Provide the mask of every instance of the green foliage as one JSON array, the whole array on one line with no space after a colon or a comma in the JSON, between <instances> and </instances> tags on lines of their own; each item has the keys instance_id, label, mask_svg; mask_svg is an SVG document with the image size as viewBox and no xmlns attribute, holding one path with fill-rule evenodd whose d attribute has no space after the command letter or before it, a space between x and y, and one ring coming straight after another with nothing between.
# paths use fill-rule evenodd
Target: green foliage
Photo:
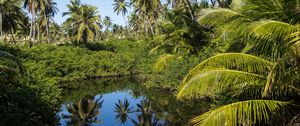
<instances>
[{"instance_id":1,"label":"green foliage","mask_svg":"<svg viewBox=\"0 0 300 126\"><path fill-rule=\"evenodd\" d=\"M0 79L1 83L0 88L0 113L5 113L0 115L0 123L3 125L31 125L36 124L40 125L53 124L55 121L55 109L50 107L56 103L49 103L53 100L57 100L58 97L54 97L50 98L52 94L44 94L46 88L42 86L38 86L43 90L38 90L33 86L36 83L27 79L27 74L24 74L24 68L21 62L14 56L10 54L0 51L1 56ZM17 70L12 67L14 63L19 69ZM6 60L11 60L15 62L2 62ZM59 95L59 92L52 92L55 93ZM47 96L49 98L42 98ZM18 76L21 74L23 76Z\"/></svg>"},{"instance_id":2,"label":"green foliage","mask_svg":"<svg viewBox=\"0 0 300 126\"><path fill-rule=\"evenodd\" d=\"M285 120L282 118L288 118L283 116L286 114L279 115L278 113L287 113L292 112L291 108L292 104L285 102L269 100L250 100L248 101L243 101L230 104L223 106L207 112L195 118L191 121L191 125L196 126L215 126L226 125L235 126L243 124L246 125L261 124L263 125L272 124L271 120L278 119Z\"/></svg>"}]
</instances>

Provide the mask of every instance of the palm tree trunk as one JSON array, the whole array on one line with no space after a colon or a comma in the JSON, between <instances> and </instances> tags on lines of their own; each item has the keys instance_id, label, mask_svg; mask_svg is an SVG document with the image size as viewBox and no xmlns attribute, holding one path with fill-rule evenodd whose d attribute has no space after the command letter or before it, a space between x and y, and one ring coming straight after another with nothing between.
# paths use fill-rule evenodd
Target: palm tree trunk
<instances>
[{"instance_id":1,"label":"palm tree trunk","mask_svg":"<svg viewBox=\"0 0 300 126\"><path fill-rule=\"evenodd\" d=\"M47 17L46 29L47 39L47 43L50 44L50 40L49 29L50 31L49 26L49 17Z\"/></svg>"},{"instance_id":2,"label":"palm tree trunk","mask_svg":"<svg viewBox=\"0 0 300 126\"><path fill-rule=\"evenodd\" d=\"M217 0L218 3L221 8L224 8L225 6L225 4L223 0L221 1L222 0Z\"/></svg>"},{"instance_id":3,"label":"palm tree trunk","mask_svg":"<svg viewBox=\"0 0 300 126\"><path fill-rule=\"evenodd\" d=\"M215 0L210 0L211 3L213 7L215 6L216 2Z\"/></svg>"},{"instance_id":4,"label":"palm tree trunk","mask_svg":"<svg viewBox=\"0 0 300 126\"><path fill-rule=\"evenodd\" d=\"M9 30L12 38L13 44L17 44L15 42L15 39L11 28L10 30Z\"/></svg>"},{"instance_id":5,"label":"palm tree trunk","mask_svg":"<svg viewBox=\"0 0 300 126\"><path fill-rule=\"evenodd\" d=\"M191 16L192 21L195 21L195 18L194 11L189 0L185 0L185 4L186 3L189 10L189 12Z\"/></svg>"},{"instance_id":6,"label":"palm tree trunk","mask_svg":"<svg viewBox=\"0 0 300 126\"><path fill-rule=\"evenodd\" d=\"M151 34L151 36L154 36L155 35L153 27L150 22L149 18L146 18L146 21L150 28Z\"/></svg>"},{"instance_id":7,"label":"palm tree trunk","mask_svg":"<svg viewBox=\"0 0 300 126\"><path fill-rule=\"evenodd\" d=\"M125 25L125 28L127 28L127 30L124 30L128 32L125 35L127 36L129 34L129 25L127 25L127 22L126 22L125 15L124 14L122 14ZM128 27L127 27L128 26Z\"/></svg>"},{"instance_id":8,"label":"palm tree trunk","mask_svg":"<svg viewBox=\"0 0 300 126\"><path fill-rule=\"evenodd\" d=\"M2 17L2 13L0 11L0 39L2 39L3 33L2 26L3 22Z\"/></svg>"},{"instance_id":9,"label":"palm tree trunk","mask_svg":"<svg viewBox=\"0 0 300 126\"><path fill-rule=\"evenodd\" d=\"M49 31L49 17L50 16L46 15L46 11L44 11L44 16L45 16L47 21L46 26L46 31L47 39L47 43L50 44L50 40Z\"/></svg>"},{"instance_id":10,"label":"palm tree trunk","mask_svg":"<svg viewBox=\"0 0 300 126\"><path fill-rule=\"evenodd\" d=\"M36 33L36 20L34 15L34 19L33 22L34 20L33 25L33 33L32 37L33 47L35 45L35 41Z\"/></svg>"},{"instance_id":11,"label":"palm tree trunk","mask_svg":"<svg viewBox=\"0 0 300 126\"><path fill-rule=\"evenodd\" d=\"M40 42L40 26L38 22L37 23L37 42Z\"/></svg>"}]
</instances>

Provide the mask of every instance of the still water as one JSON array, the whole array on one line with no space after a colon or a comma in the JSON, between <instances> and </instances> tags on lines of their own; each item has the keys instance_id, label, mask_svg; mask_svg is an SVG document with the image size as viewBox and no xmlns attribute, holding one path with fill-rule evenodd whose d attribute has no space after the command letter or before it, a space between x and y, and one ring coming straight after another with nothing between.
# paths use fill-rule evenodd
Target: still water
<instances>
[{"instance_id":1,"label":"still water","mask_svg":"<svg viewBox=\"0 0 300 126\"><path fill-rule=\"evenodd\" d=\"M208 106L208 104L194 101L177 101L173 92L165 90L151 90L147 89L142 85L143 81L137 79L127 78L120 78L118 79L105 79L82 81L64 83L65 87L68 87L65 92L65 102L61 105L61 109L57 114L57 116L60 121L60 125L64 126L71 125L76 125L107 126L131 126L135 125L137 126L141 125L154 126L177 126L186 125L190 119L202 113Z\"/></svg>"}]
</instances>

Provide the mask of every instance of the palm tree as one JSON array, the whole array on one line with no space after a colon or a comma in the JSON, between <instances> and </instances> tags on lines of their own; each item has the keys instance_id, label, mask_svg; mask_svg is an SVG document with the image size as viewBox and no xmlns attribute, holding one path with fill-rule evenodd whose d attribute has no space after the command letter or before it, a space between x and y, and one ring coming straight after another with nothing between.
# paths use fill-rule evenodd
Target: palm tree
<instances>
[{"instance_id":1,"label":"palm tree","mask_svg":"<svg viewBox=\"0 0 300 126\"><path fill-rule=\"evenodd\" d=\"M242 125L267 124L272 125L272 121L282 121L277 123L283 123L282 116L285 116L286 122L289 118L297 110L299 102L291 102L299 97L299 80L297 76L299 76L299 62L300 57L299 48L298 30L297 26L282 21L286 21L293 18L281 17L276 17L267 15L275 13L279 15L286 13L283 9L281 11L273 9L281 9L276 7L260 8L261 3L269 3L271 5L284 7L290 4L282 1L278 6L278 1L272 0L265 2L254 0L249 0L251 4L235 7L238 10L226 9L222 9L204 10L205 14L200 18L199 22L210 27L215 26L215 29L222 33L219 37L223 37L225 33L234 37L229 40L239 39L247 41L242 41L245 45L241 53L229 53L219 54L203 61L189 72L183 80L179 88L178 99L187 99L209 97L213 99L221 99L220 94L227 94L227 97L233 99L233 103L216 108L201 115L195 118L191 122L192 125ZM251 14L258 10L264 10L264 16L259 15L255 16ZM260 19L269 17L280 21L266 19ZM279 115L276 113L286 113L283 115Z\"/></svg>"},{"instance_id":2,"label":"palm tree","mask_svg":"<svg viewBox=\"0 0 300 126\"><path fill-rule=\"evenodd\" d=\"M20 20L18 24L18 28L15 34L19 37L20 40L20 38L23 39L24 37L25 41L25 43L29 35L30 31L30 25L29 18L25 15L23 13L21 17L20 15Z\"/></svg>"},{"instance_id":3,"label":"palm tree","mask_svg":"<svg viewBox=\"0 0 300 126\"><path fill-rule=\"evenodd\" d=\"M47 42L50 43L50 34L48 33L50 33L49 29L50 31L49 25L50 27L50 18L54 17L55 15L56 13L57 15L58 10L57 6L56 8L57 3L52 1L53 0L48 0L48 3L50 3L46 5L45 10L44 9L42 13L44 14L46 23L46 30Z\"/></svg>"},{"instance_id":4,"label":"palm tree","mask_svg":"<svg viewBox=\"0 0 300 126\"><path fill-rule=\"evenodd\" d=\"M69 11L64 13L63 16L68 15L70 15L66 22L70 25L71 25L73 30L74 30L73 34L75 34L78 42L82 40L83 44L87 44L89 39L91 40L95 39L94 38L98 31L99 33L100 28L98 24L100 21L100 19L98 15L97 7L88 5L79 5L75 3L72 3L72 5L68 5Z\"/></svg>"},{"instance_id":5,"label":"palm tree","mask_svg":"<svg viewBox=\"0 0 300 126\"><path fill-rule=\"evenodd\" d=\"M103 23L106 27L106 31L108 31L112 24L112 21L110 17L109 16L105 16L103 20Z\"/></svg>"},{"instance_id":6,"label":"palm tree","mask_svg":"<svg viewBox=\"0 0 300 126\"><path fill-rule=\"evenodd\" d=\"M44 10L45 10L46 5L48 5L49 4L47 0L25 0L24 3L24 8L27 8L29 13L31 13L31 18L30 35L30 42L33 42L33 46L35 43L36 26L37 27L39 31L39 28L36 23L36 19L39 11ZM39 34L39 32L37 33ZM39 35L37 36L39 37ZM30 47L30 44L29 45Z\"/></svg>"},{"instance_id":7,"label":"palm tree","mask_svg":"<svg viewBox=\"0 0 300 126\"><path fill-rule=\"evenodd\" d=\"M1 39L5 32L10 34L12 38L13 42L14 40L15 42L13 33L17 30L17 27L19 23L23 16L23 12L22 11L18 6L16 1L12 0L5 0L0 2L0 37Z\"/></svg>"},{"instance_id":8,"label":"palm tree","mask_svg":"<svg viewBox=\"0 0 300 126\"><path fill-rule=\"evenodd\" d=\"M63 118L66 119L70 119L70 123L73 125L87 126L91 124L92 123L96 123L100 121L97 117L100 113L99 109L100 110L101 109L103 101L101 95L100 97L96 99L96 97L87 96L87 97L80 99L80 101L78 103L74 104L69 104L67 107L69 113L71 113L71 115L67 114L63 115Z\"/></svg>"},{"instance_id":9,"label":"palm tree","mask_svg":"<svg viewBox=\"0 0 300 126\"><path fill-rule=\"evenodd\" d=\"M155 34L155 30L153 26L153 22L154 24L159 15L159 12L161 12L161 4L160 0L132 0L131 2L131 6L132 4L134 8L134 12L138 14L140 19L141 17L144 21L144 25L145 31L147 34L149 30L152 36ZM149 29L150 27L150 31Z\"/></svg>"},{"instance_id":10,"label":"palm tree","mask_svg":"<svg viewBox=\"0 0 300 126\"><path fill-rule=\"evenodd\" d=\"M119 15L120 11L123 17L125 25L126 24L125 15L126 15L128 11L127 10L128 5L129 6L128 2L127 2L124 0L114 0L114 5L113 3L114 8L114 12L118 13L116 14Z\"/></svg>"},{"instance_id":11,"label":"palm tree","mask_svg":"<svg viewBox=\"0 0 300 126\"><path fill-rule=\"evenodd\" d=\"M128 118L131 118L127 115L134 112L131 110L134 108L130 107L130 102L126 99L125 98L123 102L120 100L117 101L119 102L115 104L115 112L117 113L116 118L117 119L123 124L127 121Z\"/></svg>"}]
</instances>

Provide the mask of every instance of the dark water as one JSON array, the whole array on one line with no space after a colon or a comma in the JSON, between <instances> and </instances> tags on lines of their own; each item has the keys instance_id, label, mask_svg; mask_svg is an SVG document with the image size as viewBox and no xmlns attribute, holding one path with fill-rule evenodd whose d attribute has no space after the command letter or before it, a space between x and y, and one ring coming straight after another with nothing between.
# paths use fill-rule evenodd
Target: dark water
<instances>
[{"instance_id":1,"label":"dark water","mask_svg":"<svg viewBox=\"0 0 300 126\"><path fill-rule=\"evenodd\" d=\"M141 85L143 82L139 80L130 78L122 78L120 79L107 79L83 81L71 82L65 84L67 88L65 94L65 102L61 106L61 111L57 115L60 121L60 125L66 126L67 125L81 125L104 126L131 126L136 125L159 126L161 125L176 126L186 125L190 119L202 113L208 107L207 103L184 101L177 101L173 92L164 90L152 90L146 89Z\"/></svg>"}]
</instances>

